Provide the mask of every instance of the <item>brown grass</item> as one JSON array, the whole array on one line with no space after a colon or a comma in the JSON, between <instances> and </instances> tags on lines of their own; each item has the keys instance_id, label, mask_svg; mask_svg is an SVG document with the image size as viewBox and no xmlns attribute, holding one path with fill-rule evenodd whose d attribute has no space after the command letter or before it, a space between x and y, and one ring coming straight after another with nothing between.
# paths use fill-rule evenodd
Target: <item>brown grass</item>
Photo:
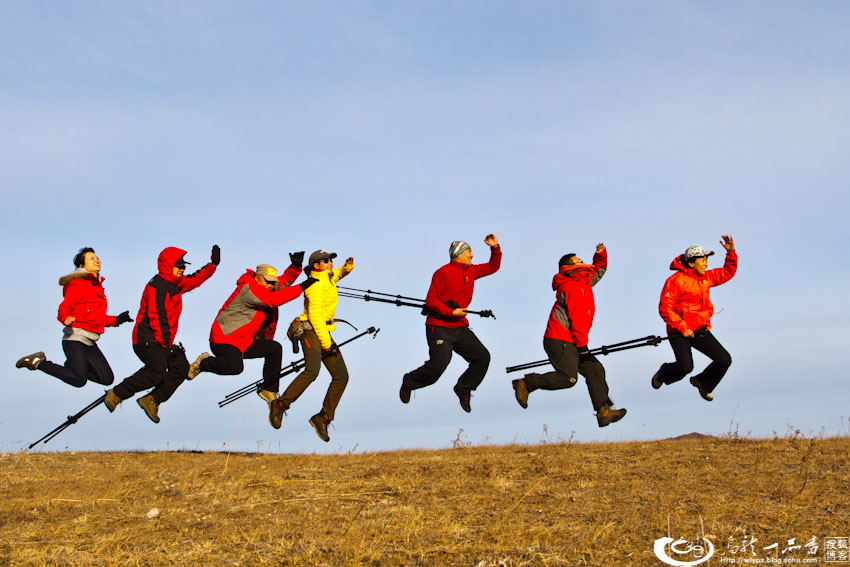
<instances>
[{"instance_id":1,"label":"brown grass","mask_svg":"<svg viewBox=\"0 0 850 567\"><path fill-rule=\"evenodd\" d=\"M653 540L661 536L686 537L704 532L720 548L728 539L751 535L766 543L850 535L850 438L810 439L795 437L767 440L712 438L606 444L544 444L532 446L465 447L434 451L404 451L335 456L198 453L193 452L9 454L0 456L0 565L372 565L465 565L481 567L540 565L662 565L652 553ZM152 508L159 508L158 517L147 517Z\"/></svg>"}]
</instances>

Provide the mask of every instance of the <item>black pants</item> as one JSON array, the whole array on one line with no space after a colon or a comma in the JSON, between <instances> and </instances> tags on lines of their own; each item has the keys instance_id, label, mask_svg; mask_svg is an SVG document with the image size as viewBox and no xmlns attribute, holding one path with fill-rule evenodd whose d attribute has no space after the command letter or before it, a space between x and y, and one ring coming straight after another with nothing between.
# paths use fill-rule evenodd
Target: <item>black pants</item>
<instances>
[{"instance_id":1,"label":"black pants","mask_svg":"<svg viewBox=\"0 0 850 567\"><path fill-rule=\"evenodd\" d=\"M426 336L429 348L429 359L420 367L406 374L404 378L404 384L412 390L422 388L433 384L437 381L448 366L452 357L452 352L456 352L469 363L469 367L459 378L457 384L458 389L467 392L475 390L483 380L490 363L490 353L468 327L448 328L440 326L428 325L426 329Z\"/></svg>"},{"instance_id":2,"label":"black pants","mask_svg":"<svg viewBox=\"0 0 850 567\"><path fill-rule=\"evenodd\" d=\"M174 346L166 348L155 342L135 344L133 350L145 366L116 386L112 391L122 400L128 399L137 393L154 387L152 393L155 403L160 404L168 400L188 376L189 364L184 351L180 346Z\"/></svg>"},{"instance_id":3,"label":"black pants","mask_svg":"<svg viewBox=\"0 0 850 567\"><path fill-rule=\"evenodd\" d=\"M304 353L305 363L305 368L286 389L281 397L287 408L296 400L317 377L322 363L330 373L331 381L322 405L323 412L329 421L333 420L335 416L335 410L346 387L349 377L346 365L341 353L337 350L334 354L323 355L320 342L314 331L305 331L300 341Z\"/></svg>"},{"instance_id":4,"label":"black pants","mask_svg":"<svg viewBox=\"0 0 850 567\"><path fill-rule=\"evenodd\" d=\"M38 365L38 369L65 382L70 385L77 387L83 387L89 380L104 385L111 385L114 380L114 373L96 343L90 346L75 340L63 340L62 345L66 358L64 366L45 360Z\"/></svg>"},{"instance_id":5,"label":"black pants","mask_svg":"<svg viewBox=\"0 0 850 567\"><path fill-rule=\"evenodd\" d=\"M214 356L204 359L200 366L201 371L222 375L238 375L245 369L243 359L253 359L264 358L262 389L278 393L282 358L282 345L276 341L257 337L244 353L234 346L226 344L209 343Z\"/></svg>"},{"instance_id":6,"label":"black pants","mask_svg":"<svg viewBox=\"0 0 850 567\"><path fill-rule=\"evenodd\" d=\"M731 365L732 361L731 356L709 330L697 333L693 338L688 338L679 333L669 334L669 342L676 358L676 363L666 363L661 366L660 380L665 384L671 384L681 380L694 369L692 347L712 360L712 362L701 373L694 377L706 391L712 392L717 386Z\"/></svg>"},{"instance_id":7,"label":"black pants","mask_svg":"<svg viewBox=\"0 0 850 567\"><path fill-rule=\"evenodd\" d=\"M576 382L579 374L584 377L594 410L597 411L605 405L613 405L606 380L604 367L592 353L580 353L574 343L544 337L543 344L549 360L556 370L543 374L532 373L525 377L525 383L529 392L537 389L550 390L558 390L572 387Z\"/></svg>"}]
</instances>

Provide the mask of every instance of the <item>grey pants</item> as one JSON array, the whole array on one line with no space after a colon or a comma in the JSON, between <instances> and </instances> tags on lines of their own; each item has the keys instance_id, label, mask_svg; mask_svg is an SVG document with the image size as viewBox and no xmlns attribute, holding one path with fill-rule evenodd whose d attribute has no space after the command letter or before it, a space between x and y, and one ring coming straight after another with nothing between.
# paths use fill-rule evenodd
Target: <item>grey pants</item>
<instances>
[{"instance_id":1,"label":"grey pants","mask_svg":"<svg viewBox=\"0 0 850 567\"><path fill-rule=\"evenodd\" d=\"M609 396L609 391L605 376L605 369L592 353L580 353L573 343L544 337L543 344L549 359L555 370L544 374L531 373L524 378L529 392L537 389L550 390L557 390L569 388L576 384L579 373L585 379L594 410L598 411L603 405L614 405Z\"/></svg>"}]
</instances>

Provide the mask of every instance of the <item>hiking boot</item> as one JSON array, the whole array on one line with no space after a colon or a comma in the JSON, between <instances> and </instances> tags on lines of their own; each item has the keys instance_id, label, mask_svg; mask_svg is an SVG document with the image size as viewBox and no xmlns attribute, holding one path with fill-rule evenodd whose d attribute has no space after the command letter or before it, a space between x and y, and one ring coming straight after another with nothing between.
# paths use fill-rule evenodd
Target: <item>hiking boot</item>
<instances>
[{"instance_id":1,"label":"hiking boot","mask_svg":"<svg viewBox=\"0 0 850 567\"><path fill-rule=\"evenodd\" d=\"M159 423L160 419L158 416L158 405L155 401L152 394L149 394L137 400L138 405L144 410L149 419L155 423Z\"/></svg>"},{"instance_id":2,"label":"hiking boot","mask_svg":"<svg viewBox=\"0 0 850 567\"><path fill-rule=\"evenodd\" d=\"M16 362L16 368L20 368L25 367L31 370L36 370L41 362L46 359L45 353L41 351L29 355L21 358Z\"/></svg>"},{"instance_id":3,"label":"hiking boot","mask_svg":"<svg viewBox=\"0 0 850 567\"><path fill-rule=\"evenodd\" d=\"M596 412L599 427L604 427L621 419L626 415L627 411L625 408L619 409L614 409L608 405L604 405Z\"/></svg>"},{"instance_id":4,"label":"hiking boot","mask_svg":"<svg viewBox=\"0 0 850 567\"><path fill-rule=\"evenodd\" d=\"M697 388L702 398L707 401L713 401L713 394L709 392L704 388L696 377L690 377L690 383L696 388Z\"/></svg>"},{"instance_id":5,"label":"hiking boot","mask_svg":"<svg viewBox=\"0 0 850 567\"><path fill-rule=\"evenodd\" d=\"M653 389L660 389L663 384L661 380L661 375L663 364L651 378L651 385Z\"/></svg>"},{"instance_id":6,"label":"hiking boot","mask_svg":"<svg viewBox=\"0 0 850 567\"><path fill-rule=\"evenodd\" d=\"M528 406L528 393L527 385L524 378L523 379L512 380L512 386L515 392L515 396L518 403L525 410Z\"/></svg>"},{"instance_id":7,"label":"hiking boot","mask_svg":"<svg viewBox=\"0 0 850 567\"><path fill-rule=\"evenodd\" d=\"M282 419L285 413L290 408L283 401L281 398L275 398L270 404L269 422L273 428L280 429L282 423Z\"/></svg>"},{"instance_id":8,"label":"hiking boot","mask_svg":"<svg viewBox=\"0 0 850 567\"><path fill-rule=\"evenodd\" d=\"M277 394L274 392L260 388L257 392L258 396L260 397L270 405L277 399Z\"/></svg>"},{"instance_id":9,"label":"hiking boot","mask_svg":"<svg viewBox=\"0 0 850 567\"><path fill-rule=\"evenodd\" d=\"M111 414L115 409L122 401L115 393L113 389L106 390L106 393L103 402Z\"/></svg>"},{"instance_id":10,"label":"hiking boot","mask_svg":"<svg viewBox=\"0 0 850 567\"><path fill-rule=\"evenodd\" d=\"M309 422L313 427L316 433L323 441L328 442L330 439L328 434L327 425L331 422L326 417L323 411L316 414L309 419Z\"/></svg>"},{"instance_id":11,"label":"hiking boot","mask_svg":"<svg viewBox=\"0 0 850 567\"><path fill-rule=\"evenodd\" d=\"M188 373L187 380L193 380L201 371L200 366L202 361L211 356L209 353L205 352L198 356L196 360L190 365Z\"/></svg>"},{"instance_id":12,"label":"hiking boot","mask_svg":"<svg viewBox=\"0 0 850 567\"><path fill-rule=\"evenodd\" d=\"M401 387L399 392L399 396L402 402L402 403L406 404L410 402L412 390L406 384L404 379L407 375L406 374L403 378Z\"/></svg>"},{"instance_id":13,"label":"hiking boot","mask_svg":"<svg viewBox=\"0 0 850 567\"><path fill-rule=\"evenodd\" d=\"M458 385L455 385L453 389L456 395L458 396L460 404L462 408L465 412L470 413L471 411L471 392L467 391L460 390Z\"/></svg>"}]
</instances>

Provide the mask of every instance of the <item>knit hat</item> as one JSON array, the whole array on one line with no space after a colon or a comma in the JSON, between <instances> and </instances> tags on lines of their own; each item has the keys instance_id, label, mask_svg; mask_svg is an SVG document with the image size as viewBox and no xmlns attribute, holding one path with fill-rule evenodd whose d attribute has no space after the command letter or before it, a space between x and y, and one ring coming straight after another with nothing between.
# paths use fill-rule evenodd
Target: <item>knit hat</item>
<instances>
[{"instance_id":1,"label":"knit hat","mask_svg":"<svg viewBox=\"0 0 850 567\"><path fill-rule=\"evenodd\" d=\"M697 258L710 256L715 253L712 251L706 252L700 245L695 245L690 247L685 251L684 256L687 261L693 260Z\"/></svg>"},{"instance_id":2,"label":"knit hat","mask_svg":"<svg viewBox=\"0 0 850 567\"><path fill-rule=\"evenodd\" d=\"M471 249L470 245L466 242L462 241L453 241L450 246L449 251L451 260L454 260L464 252Z\"/></svg>"},{"instance_id":3,"label":"knit hat","mask_svg":"<svg viewBox=\"0 0 850 567\"><path fill-rule=\"evenodd\" d=\"M270 265L264 264L259 264L256 269L256 274L262 277L267 281L272 282L277 282L277 271L275 267Z\"/></svg>"}]
</instances>

